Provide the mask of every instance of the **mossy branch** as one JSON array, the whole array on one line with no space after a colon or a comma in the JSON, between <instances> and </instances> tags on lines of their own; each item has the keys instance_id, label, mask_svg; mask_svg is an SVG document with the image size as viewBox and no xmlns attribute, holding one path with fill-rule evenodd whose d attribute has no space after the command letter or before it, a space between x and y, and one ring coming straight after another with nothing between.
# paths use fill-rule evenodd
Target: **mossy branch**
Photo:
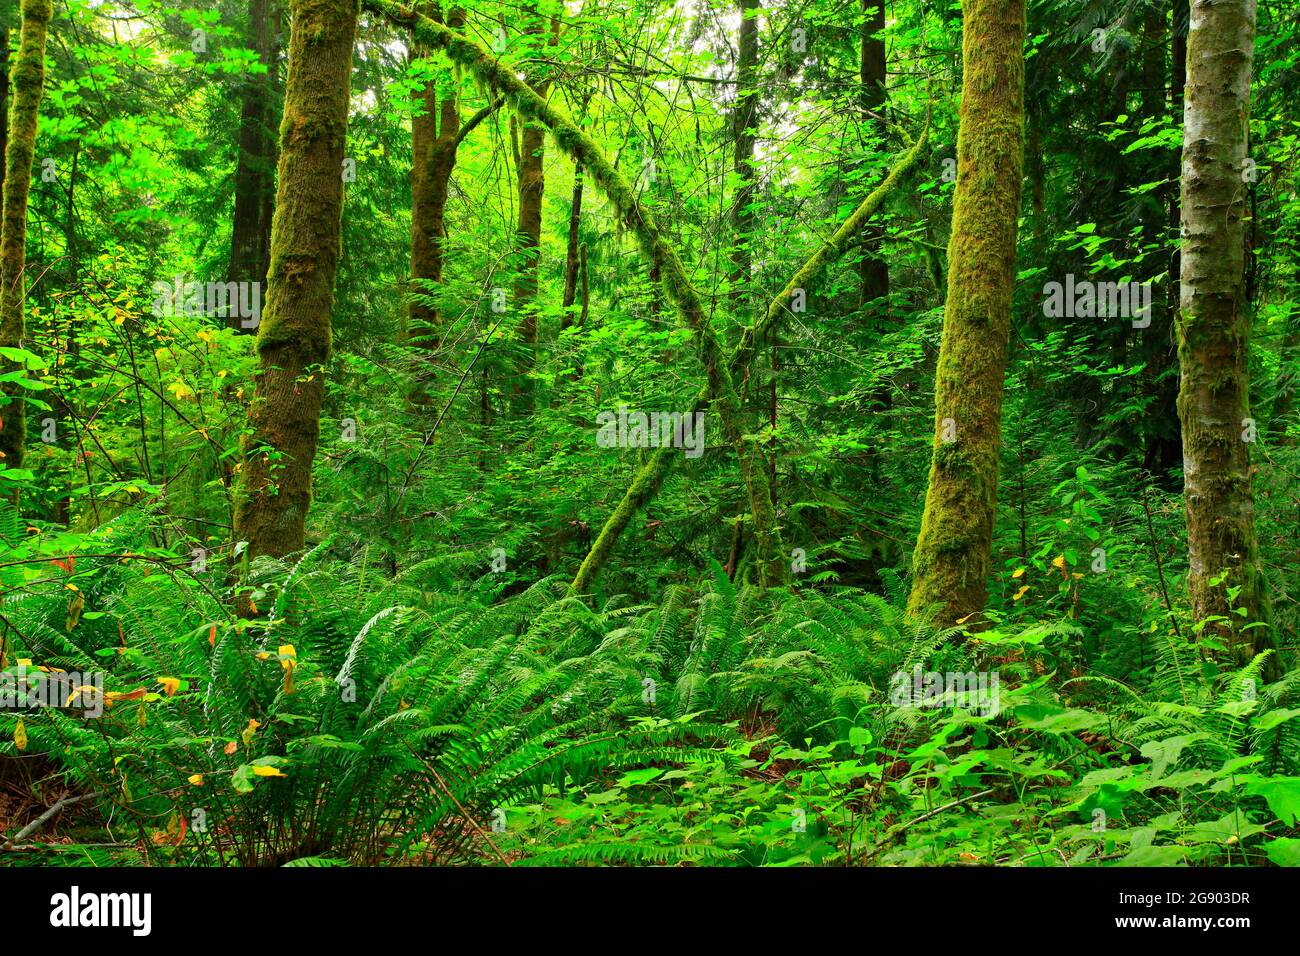
<instances>
[{"instance_id":1,"label":"mossy branch","mask_svg":"<svg viewBox=\"0 0 1300 956\"><path fill-rule=\"evenodd\" d=\"M827 264L842 255L867 222L879 209L888 195L917 163L928 137L930 114L927 107L926 125L917 140L881 183L871 192L828 241L811 256L767 307L760 322L746 330L729 363L729 370L733 379L742 375L754 357L757 344L770 335L789 312L788 305L794 290L810 283ZM571 593L582 594L589 588L620 536L636 513L653 498L668 473L675 458L670 448L659 448L640 469L620 503L610 515L571 584ZM697 398L692 413L707 409L712 394L707 386Z\"/></svg>"}]
</instances>

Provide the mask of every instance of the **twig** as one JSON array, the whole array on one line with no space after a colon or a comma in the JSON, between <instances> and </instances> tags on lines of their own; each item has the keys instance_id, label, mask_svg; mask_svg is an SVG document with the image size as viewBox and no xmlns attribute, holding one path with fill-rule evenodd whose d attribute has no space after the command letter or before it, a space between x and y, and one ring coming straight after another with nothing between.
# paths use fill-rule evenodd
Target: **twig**
<instances>
[{"instance_id":1,"label":"twig","mask_svg":"<svg viewBox=\"0 0 1300 956\"><path fill-rule=\"evenodd\" d=\"M990 795L994 792L993 789L986 789L951 802L904 823L891 828L884 836L881 841L864 859L869 860L883 850L888 843L911 827L970 801Z\"/></svg>"},{"instance_id":2,"label":"twig","mask_svg":"<svg viewBox=\"0 0 1300 956\"><path fill-rule=\"evenodd\" d=\"M93 799L106 795L107 791L99 791L92 793L66 797L59 800L17 833L11 840L7 839L0 845L0 849L7 850L22 849L16 845L36 831L45 823L66 807L85 800Z\"/></svg>"}]
</instances>

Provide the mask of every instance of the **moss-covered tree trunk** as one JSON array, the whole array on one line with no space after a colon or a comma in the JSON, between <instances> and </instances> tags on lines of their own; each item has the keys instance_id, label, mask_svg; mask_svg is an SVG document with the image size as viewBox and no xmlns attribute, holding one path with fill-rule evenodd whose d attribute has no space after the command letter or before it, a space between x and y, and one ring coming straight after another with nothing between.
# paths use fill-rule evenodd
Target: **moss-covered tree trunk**
<instances>
[{"instance_id":1,"label":"moss-covered tree trunk","mask_svg":"<svg viewBox=\"0 0 1300 956\"><path fill-rule=\"evenodd\" d=\"M1025 8L1023 0L963 0L963 82L957 148L957 174L950 245L948 288L936 383L935 431L925 508L915 553L909 612L922 616L938 605L938 625L949 626L984 608L996 508L1002 398L1008 344L1023 161Z\"/></svg>"},{"instance_id":2,"label":"moss-covered tree trunk","mask_svg":"<svg viewBox=\"0 0 1300 956\"><path fill-rule=\"evenodd\" d=\"M436 348L440 341L440 318L436 307L418 298L429 291L418 287L419 280L440 284L443 278L446 204L460 140L460 106L453 82L440 91L437 83L430 79L421 94L423 114L412 119L412 140L413 154L411 176L412 211L411 262L412 295L408 301L407 337L412 341L428 348ZM466 15L464 9L454 8L448 13L447 26L458 31L464 26ZM412 52L424 58L432 51L416 42ZM432 18L441 20L434 9Z\"/></svg>"},{"instance_id":3,"label":"moss-covered tree trunk","mask_svg":"<svg viewBox=\"0 0 1300 956\"><path fill-rule=\"evenodd\" d=\"M8 55L9 43L8 28L0 24L0 214L3 208L3 186L5 175L5 159L7 143L9 83L9 62Z\"/></svg>"},{"instance_id":4,"label":"moss-covered tree trunk","mask_svg":"<svg viewBox=\"0 0 1300 956\"><path fill-rule=\"evenodd\" d=\"M5 159L3 217L0 226L0 347L23 347L25 334L24 310L26 223L40 105L44 84L46 35L52 12L51 0L22 0L19 49L13 64ZM5 388L10 401L0 409L0 463L11 468L20 467L23 461L25 438L25 406L19 386Z\"/></svg>"},{"instance_id":5,"label":"moss-covered tree trunk","mask_svg":"<svg viewBox=\"0 0 1300 956\"><path fill-rule=\"evenodd\" d=\"M346 143L352 55L358 15L357 0L291 0L291 29L267 303L257 337L259 369L243 452L235 515L235 539L246 542L249 556L282 556L303 548L305 521L311 497L311 473L319 435L319 416L324 393L324 366L330 355L333 290L339 256L343 193L342 170Z\"/></svg>"},{"instance_id":6,"label":"moss-covered tree trunk","mask_svg":"<svg viewBox=\"0 0 1300 956\"><path fill-rule=\"evenodd\" d=\"M241 93L241 114L230 259L226 281L265 283L270 263L270 236L274 206L276 146L273 132L277 113L276 94L277 83L272 10L271 0L250 0L246 41L249 48L255 50L267 72L246 76ZM254 332L238 316L230 316L227 324L238 331Z\"/></svg>"},{"instance_id":7,"label":"moss-covered tree trunk","mask_svg":"<svg viewBox=\"0 0 1300 956\"><path fill-rule=\"evenodd\" d=\"M1181 298L1177 337L1181 378L1178 408L1181 421L1189 552L1188 584L1195 616L1229 615L1227 588L1241 588L1235 604L1247 612L1243 623L1268 618L1254 522L1250 451L1256 432L1249 405L1248 345L1250 328L1243 278L1248 132L1256 0L1193 0L1188 36L1181 188ZM1264 644L1266 631L1258 629L1256 640Z\"/></svg>"}]
</instances>

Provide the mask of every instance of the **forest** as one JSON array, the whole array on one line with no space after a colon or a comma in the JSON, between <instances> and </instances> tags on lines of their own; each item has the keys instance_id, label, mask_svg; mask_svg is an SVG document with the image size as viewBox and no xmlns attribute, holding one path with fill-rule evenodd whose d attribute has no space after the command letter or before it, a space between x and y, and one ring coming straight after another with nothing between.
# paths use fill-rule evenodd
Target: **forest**
<instances>
[{"instance_id":1,"label":"forest","mask_svg":"<svg viewBox=\"0 0 1300 956\"><path fill-rule=\"evenodd\" d=\"M0 231L0 868L431 867L1300 867L1300 0L376 0L0 0L3 197Z\"/></svg>"}]
</instances>

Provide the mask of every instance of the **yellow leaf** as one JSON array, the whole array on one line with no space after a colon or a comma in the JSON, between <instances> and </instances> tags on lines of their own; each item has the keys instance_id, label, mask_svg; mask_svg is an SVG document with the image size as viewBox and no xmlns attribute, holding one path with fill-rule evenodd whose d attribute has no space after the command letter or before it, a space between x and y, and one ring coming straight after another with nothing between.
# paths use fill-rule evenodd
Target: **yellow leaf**
<instances>
[{"instance_id":1,"label":"yellow leaf","mask_svg":"<svg viewBox=\"0 0 1300 956\"><path fill-rule=\"evenodd\" d=\"M241 737L245 746L249 746L252 738L256 731L261 725L256 719L250 719L246 728L241 733Z\"/></svg>"},{"instance_id":2,"label":"yellow leaf","mask_svg":"<svg viewBox=\"0 0 1300 956\"><path fill-rule=\"evenodd\" d=\"M1013 596L1013 600L1019 601L1031 588L1027 585L1021 587L1017 593Z\"/></svg>"},{"instance_id":3,"label":"yellow leaf","mask_svg":"<svg viewBox=\"0 0 1300 956\"><path fill-rule=\"evenodd\" d=\"M65 622L67 632L73 630L79 622L81 613L84 609L85 605L84 595L72 585L68 585L68 587L74 589L75 592L69 603Z\"/></svg>"},{"instance_id":4,"label":"yellow leaf","mask_svg":"<svg viewBox=\"0 0 1300 956\"><path fill-rule=\"evenodd\" d=\"M961 625L967 622L971 617L975 616L976 612L972 612L966 615L955 622L957 625Z\"/></svg>"},{"instance_id":5,"label":"yellow leaf","mask_svg":"<svg viewBox=\"0 0 1300 956\"><path fill-rule=\"evenodd\" d=\"M201 774L194 774L187 777L189 784L196 786L202 786L204 783L204 776Z\"/></svg>"},{"instance_id":6,"label":"yellow leaf","mask_svg":"<svg viewBox=\"0 0 1300 956\"><path fill-rule=\"evenodd\" d=\"M1064 570L1065 558L1063 554L1058 556L1052 561L1052 566L1060 570Z\"/></svg>"},{"instance_id":7,"label":"yellow leaf","mask_svg":"<svg viewBox=\"0 0 1300 956\"><path fill-rule=\"evenodd\" d=\"M64 707L70 706L75 699L80 695L89 692L92 694L98 693L98 689L90 685L84 685L74 689L65 702Z\"/></svg>"},{"instance_id":8,"label":"yellow leaf","mask_svg":"<svg viewBox=\"0 0 1300 956\"><path fill-rule=\"evenodd\" d=\"M237 741L231 741L224 747L224 753L227 755L231 755L235 753L238 747Z\"/></svg>"},{"instance_id":9,"label":"yellow leaf","mask_svg":"<svg viewBox=\"0 0 1300 956\"><path fill-rule=\"evenodd\" d=\"M254 775L264 777L282 777L286 776L277 768L271 766L257 765L253 765L252 768Z\"/></svg>"},{"instance_id":10,"label":"yellow leaf","mask_svg":"<svg viewBox=\"0 0 1300 956\"><path fill-rule=\"evenodd\" d=\"M167 386L167 390L172 392L175 396L177 400L191 400L196 398L196 393L186 384L182 382L173 382Z\"/></svg>"},{"instance_id":11,"label":"yellow leaf","mask_svg":"<svg viewBox=\"0 0 1300 956\"><path fill-rule=\"evenodd\" d=\"M1012 577L1014 579L1018 579L1024 575L1026 570L1023 566L1013 572Z\"/></svg>"},{"instance_id":12,"label":"yellow leaf","mask_svg":"<svg viewBox=\"0 0 1300 956\"><path fill-rule=\"evenodd\" d=\"M172 677L158 677L157 682L163 686L165 692L168 697L173 696L179 688L181 683L180 679Z\"/></svg>"},{"instance_id":13,"label":"yellow leaf","mask_svg":"<svg viewBox=\"0 0 1300 956\"><path fill-rule=\"evenodd\" d=\"M16 746L19 751L25 751L28 743L28 739L23 720L19 718L14 733L14 741Z\"/></svg>"},{"instance_id":14,"label":"yellow leaf","mask_svg":"<svg viewBox=\"0 0 1300 956\"><path fill-rule=\"evenodd\" d=\"M296 663L296 651L292 644L278 646L278 655L285 672L283 689L286 694L293 693L295 689L294 674Z\"/></svg>"}]
</instances>

